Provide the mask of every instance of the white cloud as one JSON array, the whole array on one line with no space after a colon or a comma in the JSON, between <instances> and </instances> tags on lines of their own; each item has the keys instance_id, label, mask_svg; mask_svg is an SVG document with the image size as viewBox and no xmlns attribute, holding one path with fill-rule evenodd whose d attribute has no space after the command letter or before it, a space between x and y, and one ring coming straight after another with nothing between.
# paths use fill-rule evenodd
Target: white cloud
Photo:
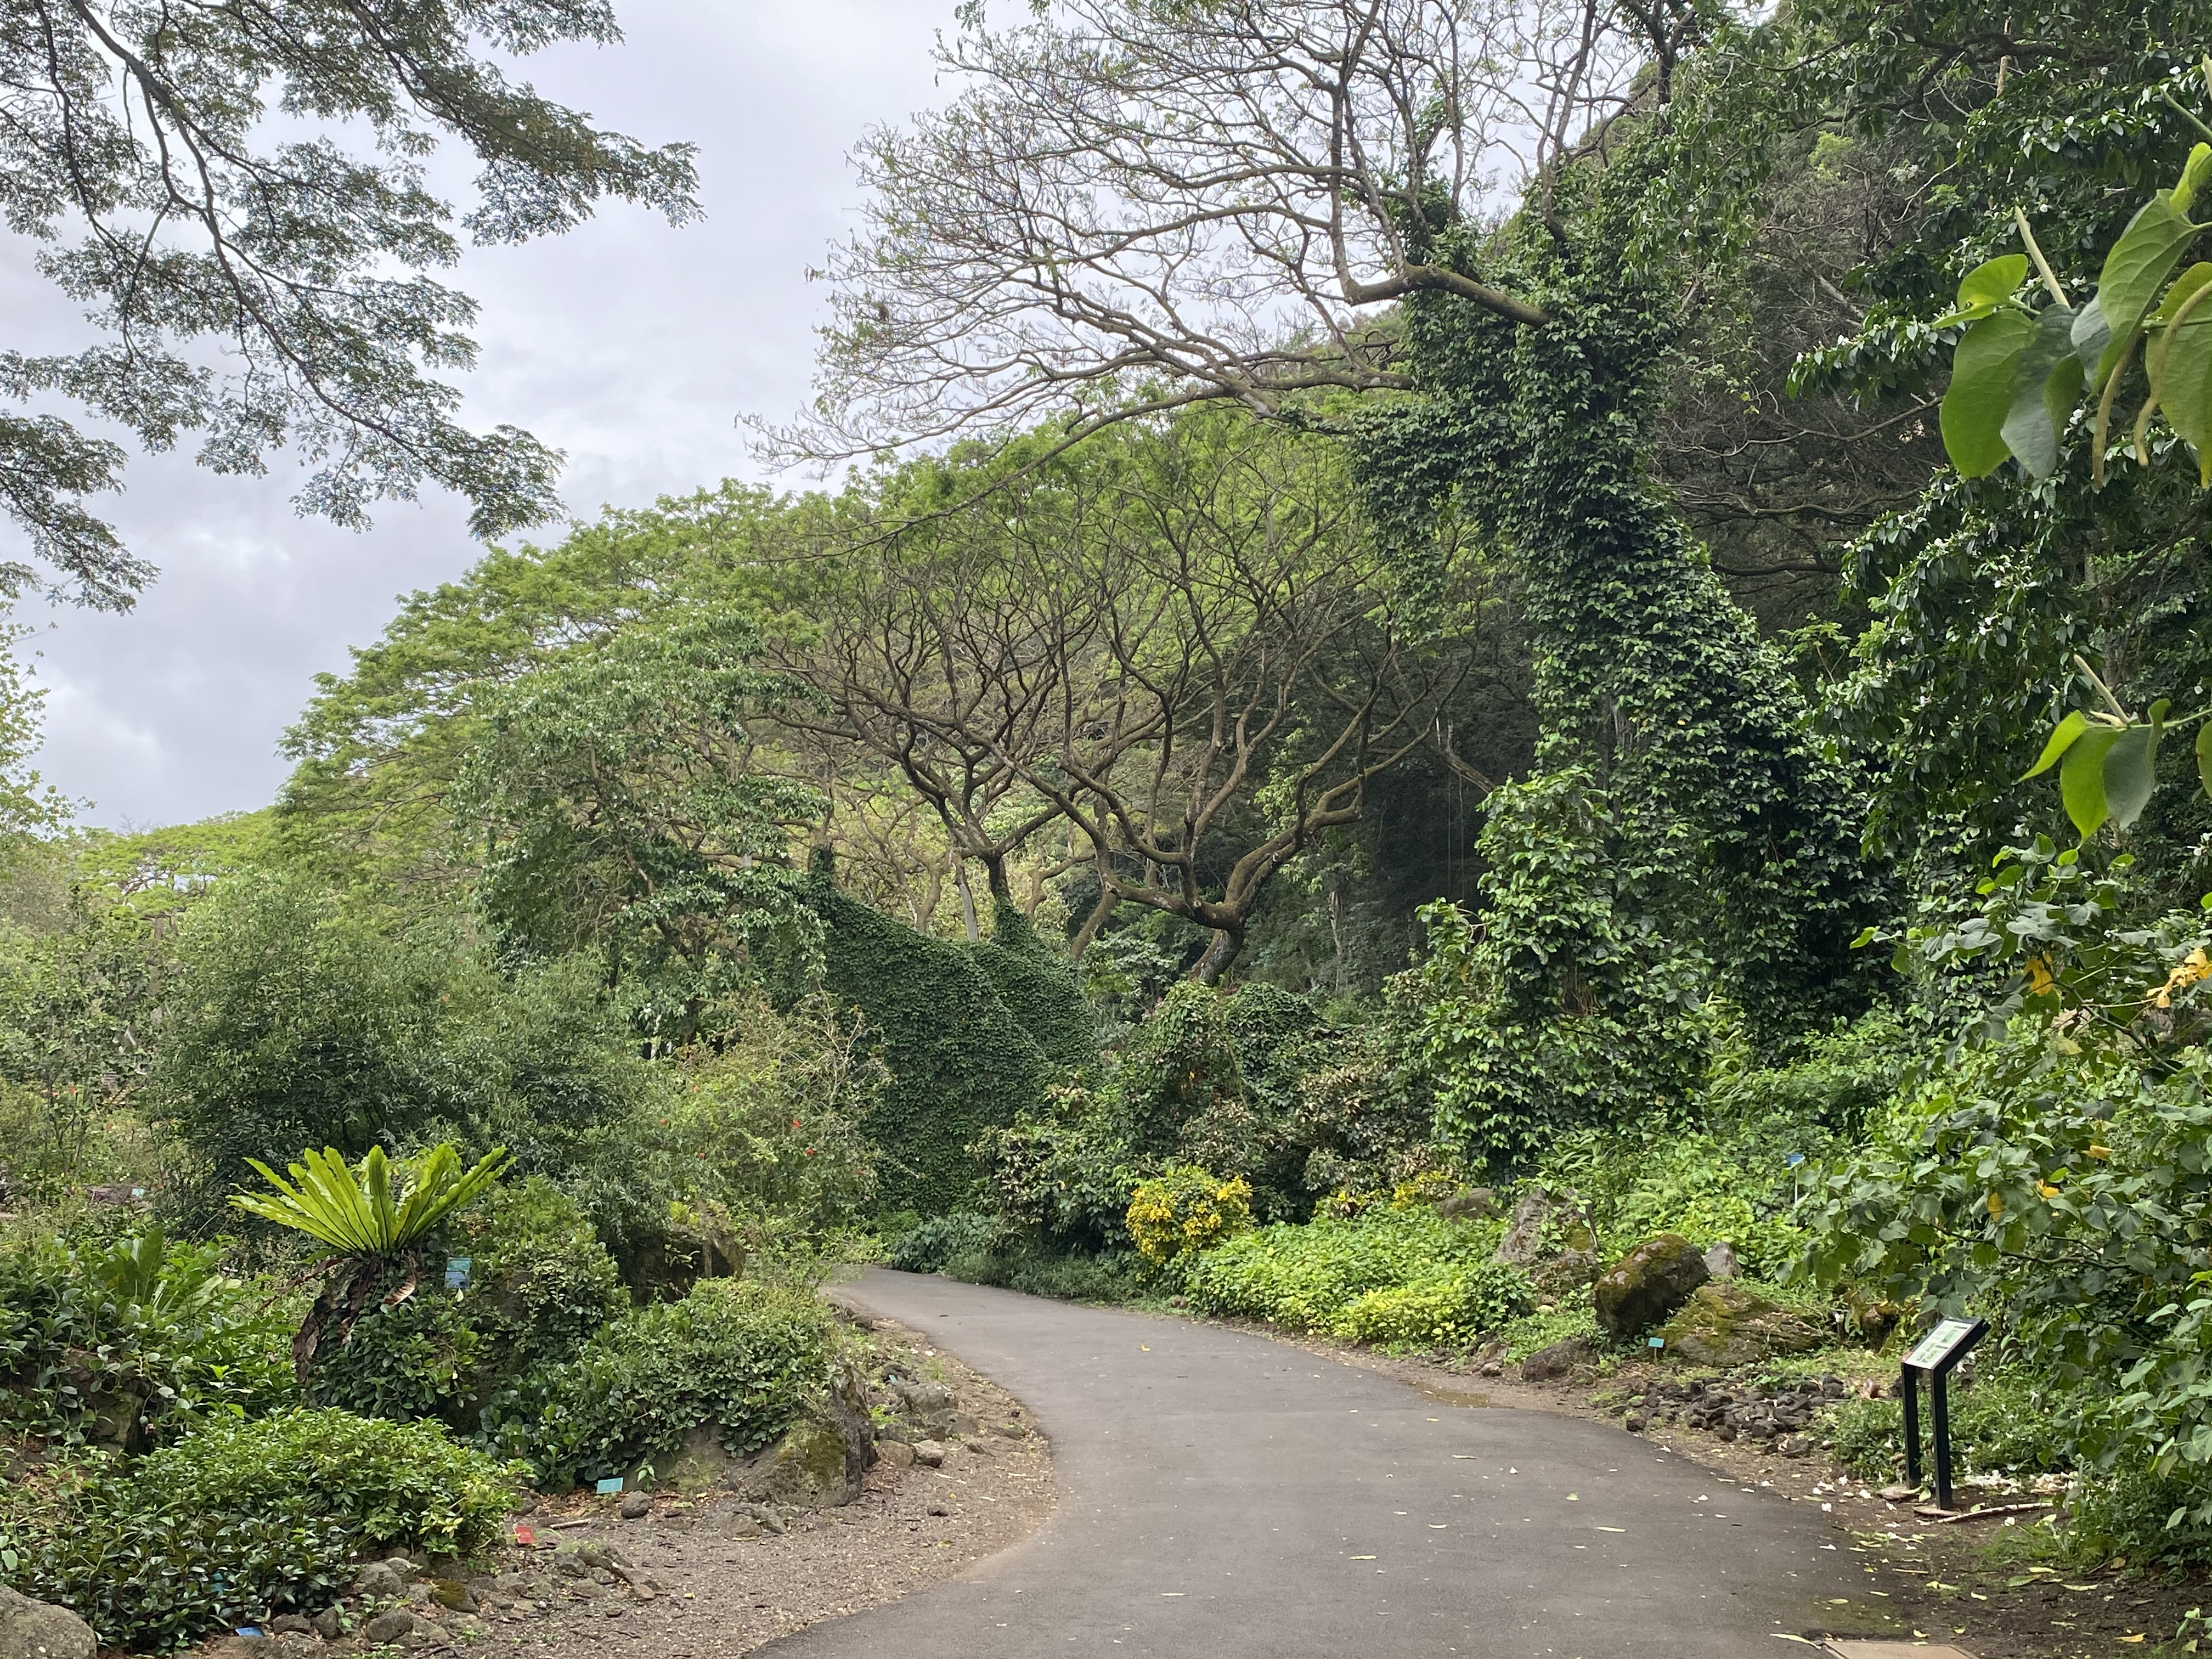
<instances>
[{"instance_id":1,"label":"white cloud","mask_svg":"<svg viewBox=\"0 0 2212 1659\"><path fill-rule=\"evenodd\" d=\"M548 52L525 66L540 89L641 139L697 143L707 220L676 232L647 213L617 208L567 238L469 252L454 280L483 304L481 367L463 382L471 423L515 422L569 453L562 495L578 515L757 472L733 420L742 411L784 417L805 400L823 297L803 273L849 225L859 198L843 157L864 129L935 101L930 40L950 19L951 0L813 0L803 6L628 0L621 47ZM404 592L459 575L482 551L465 534L465 509L449 497L382 507L374 530L356 536L291 513L296 474L281 456L264 480L215 477L174 454L133 460L127 495L104 507L162 575L130 616L25 607L50 700L41 771L66 793L94 800L91 823L167 823L266 803L285 775L275 745L323 671L343 670L348 647L373 641ZM28 248L0 242L0 284L21 348L58 344L76 331L68 304L30 276Z\"/></svg>"}]
</instances>

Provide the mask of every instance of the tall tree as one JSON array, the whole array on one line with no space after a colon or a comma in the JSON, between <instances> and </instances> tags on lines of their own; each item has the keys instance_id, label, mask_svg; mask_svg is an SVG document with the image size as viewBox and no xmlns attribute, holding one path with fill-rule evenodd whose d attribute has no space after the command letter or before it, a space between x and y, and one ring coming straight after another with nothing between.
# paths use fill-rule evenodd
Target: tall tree
<instances>
[{"instance_id":1,"label":"tall tree","mask_svg":"<svg viewBox=\"0 0 2212 1659\"><path fill-rule=\"evenodd\" d=\"M1802 698L1645 470L1650 435L1687 275L1638 214L1700 10L1688 4L1479 4L1462 0L1237 0L1202 9L1070 0L1047 21L959 35L945 54L963 89L945 110L872 138L860 158L873 197L867 229L830 258L839 315L823 358L823 421L783 441L825 453L1060 414L1071 436L1134 414L1212 399L1353 433L1370 509L1412 558L1447 520L1472 529L1514 562L1528 611L1549 766L1584 762L1642 812L1686 823L1702 870L1681 921L1702 931L1762 1029L1784 1030L1833 1006L1867 894L1849 781L1802 731ZM1340 416L1329 398L1350 392L1373 407Z\"/></svg>"},{"instance_id":2,"label":"tall tree","mask_svg":"<svg viewBox=\"0 0 2212 1659\"><path fill-rule=\"evenodd\" d=\"M313 470L295 499L301 509L359 526L376 499L411 499L425 483L452 489L472 502L471 529L484 536L550 516L559 456L521 429L473 432L456 422L459 392L434 376L472 365L474 301L428 276L459 256L453 207L427 187L426 160L449 137L472 151L480 170L459 228L479 244L511 243L574 228L607 198L643 203L679 224L695 215L690 146L644 147L512 81L498 60L568 40L609 44L620 37L607 0L14 0L0 11L0 100L8 131L0 204L11 229L44 243L39 270L86 310L101 340L74 355L0 354L0 393L19 403L56 392L160 451L198 432L200 462L224 473L259 473L271 451L289 443ZM0 592L39 582L86 604L125 609L152 572L82 500L118 486L123 450L52 414L0 412L0 501L44 566L0 562ZM366 155L338 140L347 128L372 141Z\"/></svg>"}]
</instances>

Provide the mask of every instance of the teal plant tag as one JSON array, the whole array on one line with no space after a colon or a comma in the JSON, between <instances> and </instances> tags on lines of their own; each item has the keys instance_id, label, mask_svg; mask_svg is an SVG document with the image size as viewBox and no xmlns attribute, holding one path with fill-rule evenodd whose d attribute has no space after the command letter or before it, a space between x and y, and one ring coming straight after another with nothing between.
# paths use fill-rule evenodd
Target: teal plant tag
<instances>
[{"instance_id":1,"label":"teal plant tag","mask_svg":"<svg viewBox=\"0 0 2212 1659\"><path fill-rule=\"evenodd\" d=\"M620 1493L623 1490L624 1482L622 1477L617 1476L600 1480L597 1482L596 1490L599 1494L606 1495Z\"/></svg>"}]
</instances>

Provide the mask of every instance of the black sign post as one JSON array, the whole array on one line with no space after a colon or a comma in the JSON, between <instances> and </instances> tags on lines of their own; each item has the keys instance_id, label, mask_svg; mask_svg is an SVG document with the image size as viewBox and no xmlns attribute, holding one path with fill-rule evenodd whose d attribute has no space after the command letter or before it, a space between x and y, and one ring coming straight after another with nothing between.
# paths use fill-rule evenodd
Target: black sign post
<instances>
[{"instance_id":1,"label":"black sign post","mask_svg":"<svg viewBox=\"0 0 2212 1659\"><path fill-rule=\"evenodd\" d=\"M1948 1376L1984 1336L1989 1328L1986 1319L1942 1319L1904 1358L1900 1379L1906 1482L1917 1487L1921 1481L1917 1380L1924 1374L1929 1383L1935 1504L1946 1511L1953 1507L1952 1470L1948 1404Z\"/></svg>"}]
</instances>

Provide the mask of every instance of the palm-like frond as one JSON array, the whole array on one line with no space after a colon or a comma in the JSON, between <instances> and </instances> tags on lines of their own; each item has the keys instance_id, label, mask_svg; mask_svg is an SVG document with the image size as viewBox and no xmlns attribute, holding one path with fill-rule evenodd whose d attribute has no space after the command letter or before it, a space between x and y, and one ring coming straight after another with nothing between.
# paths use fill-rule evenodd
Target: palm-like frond
<instances>
[{"instance_id":1,"label":"palm-like frond","mask_svg":"<svg viewBox=\"0 0 2212 1659\"><path fill-rule=\"evenodd\" d=\"M464 1173L454 1146L444 1142L418 1159L398 1165L402 1197L394 1201L394 1170L381 1148L372 1148L356 1171L332 1148L302 1152L301 1161L288 1166L289 1182L258 1160L247 1161L276 1190L233 1196L231 1203L247 1212L307 1234L348 1255L388 1255L407 1249L488 1188L511 1164L504 1148L495 1149Z\"/></svg>"}]
</instances>

